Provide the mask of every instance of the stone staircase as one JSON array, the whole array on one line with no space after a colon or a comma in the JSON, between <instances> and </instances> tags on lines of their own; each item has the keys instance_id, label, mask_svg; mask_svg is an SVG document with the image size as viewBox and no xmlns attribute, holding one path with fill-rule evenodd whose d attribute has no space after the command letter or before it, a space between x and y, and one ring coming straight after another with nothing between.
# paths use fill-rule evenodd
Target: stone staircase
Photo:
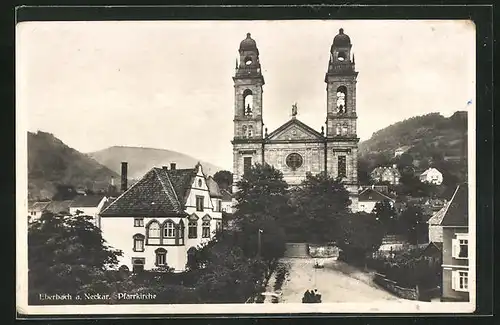
<instances>
[{"instance_id":1,"label":"stone staircase","mask_svg":"<svg viewBox=\"0 0 500 325\"><path fill-rule=\"evenodd\" d=\"M284 257L293 258L307 258L309 257L308 248L308 244L306 243L286 243L286 249L284 255Z\"/></svg>"}]
</instances>

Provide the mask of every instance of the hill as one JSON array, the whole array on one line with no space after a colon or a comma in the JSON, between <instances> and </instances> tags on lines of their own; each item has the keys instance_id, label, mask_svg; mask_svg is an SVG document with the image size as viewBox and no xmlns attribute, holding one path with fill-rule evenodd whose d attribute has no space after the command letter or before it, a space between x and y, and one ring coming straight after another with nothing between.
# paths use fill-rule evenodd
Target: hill
<instances>
[{"instance_id":1,"label":"hill","mask_svg":"<svg viewBox=\"0 0 500 325\"><path fill-rule=\"evenodd\" d=\"M35 133L28 132L28 194L30 199L42 199L51 198L55 193L57 184L71 185L76 188L81 187L97 190L106 189L110 183L111 177L115 177L116 185L119 186L120 176L115 172L100 164L96 161L84 154L74 149L69 147L53 135L49 133L39 131Z\"/></svg>"},{"instance_id":2,"label":"hill","mask_svg":"<svg viewBox=\"0 0 500 325\"><path fill-rule=\"evenodd\" d=\"M432 113L407 119L389 126L374 133L371 138L359 144L359 156L360 164L369 171L377 166L395 163L401 158L410 159L416 170L420 171L431 166L437 168L442 171L447 170L460 181L465 181L467 173L467 111L457 111L451 116L447 118L438 113ZM406 155L395 158L395 151L395 150L402 147Z\"/></svg>"},{"instance_id":3,"label":"hill","mask_svg":"<svg viewBox=\"0 0 500 325\"><path fill-rule=\"evenodd\" d=\"M177 168L192 168L199 162L203 165L204 171L207 175L214 175L217 171L225 169L200 160L185 154L174 151L162 149L135 147L119 146L114 146L96 152L88 153L88 155L103 165L118 173L121 173L121 162L124 161L128 162L128 178L137 179L141 177L150 169L154 166L169 166L172 162L176 163Z\"/></svg>"}]
</instances>

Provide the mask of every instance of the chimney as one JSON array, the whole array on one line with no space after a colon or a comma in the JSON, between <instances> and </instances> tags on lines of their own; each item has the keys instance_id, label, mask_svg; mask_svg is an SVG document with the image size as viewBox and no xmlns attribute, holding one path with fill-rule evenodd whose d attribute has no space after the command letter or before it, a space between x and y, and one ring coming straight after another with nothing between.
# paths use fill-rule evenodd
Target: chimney
<instances>
[{"instance_id":1,"label":"chimney","mask_svg":"<svg viewBox=\"0 0 500 325\"><path fill-rule=\"evenodd\" d=\"M122 162L121 165L121 191L124 192L127 190L127 167L128 163L126 162Z\"/></svg>"},{"instance_id":2,"label":"chimney","mask_svg":"<svg viewBox=\"0 0 500 325\"><path fill-rule=\"evenodd\" d=\"M176 163L170 163L170 169L172 170L176 170Z\"/></svg>"}]
</instances>

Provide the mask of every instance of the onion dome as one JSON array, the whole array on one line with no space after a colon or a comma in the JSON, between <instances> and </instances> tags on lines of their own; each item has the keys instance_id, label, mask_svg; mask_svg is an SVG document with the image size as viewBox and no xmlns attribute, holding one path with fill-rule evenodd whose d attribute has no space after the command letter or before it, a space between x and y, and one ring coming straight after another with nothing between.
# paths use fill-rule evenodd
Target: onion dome
<instances>
[{"instance_id":1,"label":"onion dome","mask_svg":"<svg viewBox=\"0 0 500 325\"><path fill-rule=\"evenodd\" d=\"M244 50L246 51L251 50L257 50L256 41L251 38L251 34L249 33L247 33L247 38L242 41L241 41L239 50L241 51Z\"/></svg>"},{"instance_id":2,"label":"onion dome","mask_svg":"<svg viewBox=\"0 0 500 325\"><path fill-rule=\"evenodd\" d=\"M351 41L349 36L346 34L344 34L344 32L343 28L340 28L339 30L339 34L335 36L334 40L333 41L333 46L338 47L348 47L351 45Z\"/></svg>"}]
</instances>

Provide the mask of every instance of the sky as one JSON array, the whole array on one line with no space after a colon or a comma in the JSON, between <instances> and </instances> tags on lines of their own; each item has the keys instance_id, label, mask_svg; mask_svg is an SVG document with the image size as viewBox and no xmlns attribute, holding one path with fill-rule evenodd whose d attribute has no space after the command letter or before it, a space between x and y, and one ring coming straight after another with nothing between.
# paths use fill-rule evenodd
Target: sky
<instances>
[{"instance_id":1,"label":"sky","mask_svg":"<svg viewBox=\"0 0 500 325\"><path fill-rule=\"evenodd\" d=\"M324 81L332 42L340 27L351 39L358 73L357 91L358 135L362 141L370 138L373 133L393 123L415 116L435 112L448 116L459 110L474 109L474 104L466 108L466 103L475 98L475 26L470 21L295 20L291 21L128 21L88 22L24 22L17 25L16 42L16 116L30 132L39 130L52 133L69 146L85 153L99 150L112 146L138 146L175 150L230 170L232 165L232 148L234 105L233 77L239 44L250 32L260 52L260 61L265 81L263 97L263 119L269 133L290 119L292 103L297 103L298 119L319 131L326 119L326 85Z\"/></svg>"}]
</instances>

